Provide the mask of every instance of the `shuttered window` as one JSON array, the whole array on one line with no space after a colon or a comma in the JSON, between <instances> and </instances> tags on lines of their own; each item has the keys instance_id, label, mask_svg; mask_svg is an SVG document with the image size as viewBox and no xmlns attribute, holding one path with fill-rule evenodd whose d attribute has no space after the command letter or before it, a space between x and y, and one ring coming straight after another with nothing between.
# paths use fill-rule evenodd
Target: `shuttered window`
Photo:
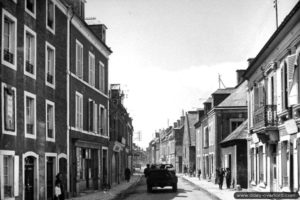
<instances>
[{"instance_id":1,"label":"shuttered window","mask_svg":"<svg viewBox=\"0 0 300 200\"><path fill-rule=\"evenodd\" d=\"M82 79L83 77L83 45L78 41L76 41L76 75L80 78Z\"/></svg>"}]
</instances>

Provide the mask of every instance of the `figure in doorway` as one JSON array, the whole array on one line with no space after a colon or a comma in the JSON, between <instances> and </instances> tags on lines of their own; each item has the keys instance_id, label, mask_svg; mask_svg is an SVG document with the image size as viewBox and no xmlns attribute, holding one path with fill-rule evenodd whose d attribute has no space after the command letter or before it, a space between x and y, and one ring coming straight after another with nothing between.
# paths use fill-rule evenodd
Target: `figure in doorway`
<instances>
[{"instance_id":1,"label":"figure in doorway","mask_svg":"<svg viewBox=\"0 0 300 200\"><path fill-rule=\"evenodd\" d=\"M55 187L55 193L54 200L63 200L65 199L64 192L63 184L62 177L63 179L62 173L58 173L56 176Z\"/></svg>"},{"instance_id":2,"label":"figure in doorway","mask_svg":"<svg viewBox=\"0 0 300 200\"><path fill-rule=\"evenodd\" d=\"M131 172L129 168L127 167L125 170L125 179L128 183L130 180Z\"/></svg>"}]
</instances>

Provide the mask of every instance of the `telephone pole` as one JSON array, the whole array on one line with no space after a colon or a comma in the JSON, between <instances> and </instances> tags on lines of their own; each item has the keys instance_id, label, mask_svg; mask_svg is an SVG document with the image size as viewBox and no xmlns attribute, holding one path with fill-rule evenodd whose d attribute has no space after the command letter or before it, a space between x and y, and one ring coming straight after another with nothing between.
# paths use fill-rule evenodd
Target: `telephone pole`
<instances>
[{"instance_id":1,"label":"telephone pole","mask_svg":"<svg viewBox=\"0 0 300 200\"><path fill-rule=\"evenodd\" d=\"M276 30L278 27L278 0L274 0L273 4L274 3L275 12L276 22Z\"/></svg>"}]
</instances>

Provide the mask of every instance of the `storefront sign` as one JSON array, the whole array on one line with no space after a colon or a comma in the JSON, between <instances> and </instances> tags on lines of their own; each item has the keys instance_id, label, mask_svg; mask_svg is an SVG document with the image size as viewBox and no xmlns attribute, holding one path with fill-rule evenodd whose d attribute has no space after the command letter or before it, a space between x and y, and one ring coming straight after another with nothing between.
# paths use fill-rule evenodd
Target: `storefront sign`
<instances>
[{"instance_id":1,"label":"storefront sign","mask_svg":"<svg viewBox=\"0 0 300 200\"><path fill-rule=\"evenodd\" d=\"M298 128L295 120L293 119L289 119L291 120L288 120L284 122L285 128L288 134L298 133L296 132L298 132Z\"/></svg>"},{"instance_id":2,"label":"storefront sign","mask_svg":"<svg viewBox=\"0 0 300 200\"><path fill-rule=\"evenodd\" d=\"M113 151L118 152L120 152L121 148L118 144L115 144L113 148Z\"/></svg>"},{"instance_id":3,"label":"storefront sign","mask_svg":"<svg viewBox=\"0 0 300 200\"><path fill-rule=\"evenodd\" d=\"M253 143L258 143L259 142L259 138L258 138L256 133L254 134L252 134L252 139Z\"/></svg>"}]
</instances>

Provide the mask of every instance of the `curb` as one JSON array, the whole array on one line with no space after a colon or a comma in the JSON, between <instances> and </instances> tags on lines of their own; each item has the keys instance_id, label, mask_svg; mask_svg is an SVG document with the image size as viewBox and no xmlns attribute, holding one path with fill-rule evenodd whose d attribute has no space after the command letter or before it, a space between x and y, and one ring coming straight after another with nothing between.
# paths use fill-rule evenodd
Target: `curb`
<instances>
[{"instance_id":1,"label":"curb","mask_svg":"<svg viewBox=\"0 0 300 200\"><path fill-rule=\"evenodd\" d=\"M188 182L192 185L196 187L198 187L196 188L210 196L215 200L222 200L222 199L208 190L202 187L201 187L198 185L189 180L183 176L181 176L181 178Z\"/></svg>"},{"instance_id":2,"label":"curb","mask_svg":"<svg viewBox=\"0 0 300 200\"><path fill-rule=\"evenodd\" d=\"M126 189L121 191L118 191L120 192L116 194L115 197L114 197L111 199L109 200L115 200L122 199L125 195L126 197L126 194L140 182L143 176L144 175L139 175L139 176L135 182Z\"/></svg>"}]
</instances>

